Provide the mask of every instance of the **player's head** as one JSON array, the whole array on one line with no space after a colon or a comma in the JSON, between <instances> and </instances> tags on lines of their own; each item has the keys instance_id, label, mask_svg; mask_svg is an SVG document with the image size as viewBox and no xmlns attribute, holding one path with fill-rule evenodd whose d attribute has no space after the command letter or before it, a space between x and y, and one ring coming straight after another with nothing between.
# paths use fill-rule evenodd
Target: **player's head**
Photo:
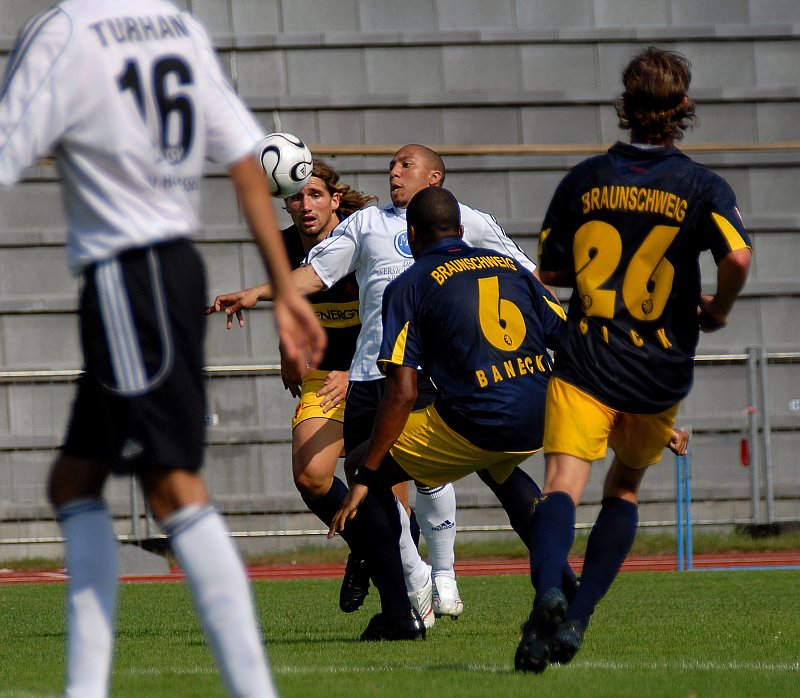
<instances>
[{"instance_id":1,"label":"player's head","mask_svg":"<svg viewBox=\"0 0 800 698\"><path fill-rule=\"evenodd\" d=\"M325 161L315 158L311 177L306 185L300 191L284 200L286 209L303 238L310 238L315 241L323 238L338 224L339 220L361 208L376 197L365 195L340 182L340 174Z\"/></svg>"},{"instance_id":2,"label":"player's head","mask_svg":"<svg viewBox=\"0 0 800 698\"><path fill-rule=\"evenodd\" d=\"M431 244L446 237L461 237L462 233L460 210L458 202L453 194L448 190L441 187L426 187L414 195L407 208L407 213L406 217L409 243L414 257L418 256Z\"/></svg>"},{"instance_id":3,"label":"player's head","mask_svg":"<svg viewBox=\"0 0 800 698\"><path fill-rule=\"evenodd\" d=\"M389 175L390 196L394 205L399 208L406 208L414 195L423 188L434 186L439 188L444 183L446 173L443 160L436 152L426 146L415 144L408 144L399 149L395 154L390 164Z\"/></svg>"},{"instance_id":4,"label":"player's head","mask_svg":"<svg viewBox=\"0 0 800 698\"><path fill-rule=\"evenodd\" d=\"M645 143L664 144L681 139L685 130L690 128L695 118L695 104L687 95L691 77L691 62L680 53L667 51L653 46L632 58L622 74L624 91L615 104L620 128L631 131L631 140Z\"/></svg>"}]
</instances>

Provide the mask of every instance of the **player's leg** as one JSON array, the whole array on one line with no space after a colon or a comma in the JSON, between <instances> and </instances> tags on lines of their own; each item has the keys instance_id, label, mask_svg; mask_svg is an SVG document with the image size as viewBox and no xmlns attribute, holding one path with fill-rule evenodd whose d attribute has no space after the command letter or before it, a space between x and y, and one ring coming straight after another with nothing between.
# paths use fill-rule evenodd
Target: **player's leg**
<instances>
[{"instance_id":1,"label":"player's leg","mask_svg":"<svg viewBox=\"0 0 800 698\"><path fill-rule=\"evenodd\" d=\"M340 422L331 419L313 418L301 422L294 427L292 434L292 465L294 484L311 511L315 513L312 504L314 500L322 496L330 489L336 466L343 449L342 426Z\"/></svg>"},{"instance_id":2,"label":"player's leg","mask_svg":"<svg viewBox=\"0 0 800 698\"><path fill-rule=\"evenodd\" d=\"M611 586L634 541L638 524L637 493L646 468L634 470L628 467L615 457L606 478L601 509L588 539L580 587L570 605L564 620L555 633L551 649L551 662L568 663L580 648L586 628L597 604Z\"/></svg>"},{"instance_id":3,"label":"player's leg","mask_svg":"<svg viewBox=\"0 0 800 698\"><path fill-rule=\"evenodd\" d=\"M568 603L562 587L563 573L574 538L575 510L590 473L592 463L564 453L546 454L546 480L544 489L535 506L530 548L531 577L535 590L533 609L522 629L523 635L515 655L515 668L519 671L540 673L550 664L550 643L566 612Z\"/></svg>"},{"instance_id":4,"label":"player's leg","mask_svg":"<svg viewBox=\"0 0 800 698\"><path fill-rule=\"evenodd\" d=\"M202 627L220 669L224 684L231 695L259 697L277 695L270 673L250 587L243 564L221 515L208 501L205 485L199 473L176 469L163 471L149 470L142 473L140 478L153 514L169 538L171 547L187 578Z\"/></svg>"},{"instance_id":5,"label":"player's leg","mask_svg":"<svg viewBox=\"0 0 800 698\"><path fill-rule=\"evenodd\" d=\"M407 504L408 481L396 484L392 489L396 500L401 527L399 545L404 577L409 600L414 608L418 611L427 629L432 628L435 622L435 617L433 609L433 585L430 565L422 558L412 532L412 520L409 515L410 510Z\"/></svg>"},{"instance_id":6,"label":"player's leg","mask_svg":"<svg viewBox=\"0 0 800 698\"><path fill-rule=\"evenodd\" d=\"M433 583L433 596L432 603L435 616L449 616L456 619L463 612L464 606L458 589L454 566L455 558L456 518L456 495L452 483L433 487L428 487L417 483L416 510L422 536L425 538Z\"/></svg>"},{"instance_id":7,"label":"player's leg","mask_svg":"<svg viewBox=\"0 0 800 698\"><path fill-rule=\"evenodd\" d=\"M535 503L541 494L541 490L533 479L523 470L519 467L515 467L509 476L502 482L497 482L488 468L484 468L476 473L492 491L498 499L509 517L509 522L526 547L530 548ZM561 586L568 600L573 597L578 584L577 577L568 562L562 571L562 582Z\"/></svg>"},{"instance_id":8,"label":"player's leg","mask_svg":"<svg viewBox=\"0 0 800 698\"><path fill-rule=\"evenodd\" d=\"M398 481L405 481L408 477L391 458L386 458L356 516L347 522L344 533L353 548L364 550L371 577L379 593L381 604L381 613L373 617L361 637L363 641L425 639L425 624L406 593L406 586L399 546L401 505L396 500L391 488Z\"/></svg>"},{"instance_id":9,"label":"player's leg","mask_svg":"<svg viewBox=\"0 0 800 698\"><path fill-rule=\"evenodd\" d=\"M350 454L370 439L375 417L385 390L385 380L351 382L347 397L347 408L344 416L343 433L346 453ZM400 482L394 488L394 492L406 509L405 515L409 517L409 523L401 527L401 549L403 553L403 562L409 593L426 592L421 578L430 576L428 568L419 555L417 545L419 538L417 522L412 511L409 515L406 482ZM352 612L361 607L368 593L370 577L365 551L351 545L351 553L348 557L347 564L340 591L340 608L346 612ZM345 472L349 479L357 464L359 458L351 457L345 461ZM432 623L434 617L430 614L428 623Z\"/></svg>"},{"instance_id":10,"label":"player's leg","mask_svg":"<svg viewBox=\"0 0 800 698\"><path fill-rule=\"evenodd\" d=\"M581 581L581 586L571 604L565 620L556 632L552 645L552 660L565 663L571 660L582 644L583 636L595 607L611 586L634 541L638 524L638 491L647 468L662 459L664 446L670 439L678 404L661 413L652 415L638 415L622 414L616 422L609 436L609 444L615 451L615 457L605 479L601 509L588 540Z\"/></svg>"},{"instance_id":11,"label":"player's leg","mask_svg":"<svg viewBox=\"0 0 800 698\"><path fill-rule=\"evenodd\" d=\"M108 695L112 661L118 586L118 544L113 530L112 521L102 497L103 486L109 472L109 462L78 458L62 454L54 463L49 479L48 494L64 539L66 564L69 577L67 588L67 652L65 697L101 698Z\"/></svg>"}]
</instances>

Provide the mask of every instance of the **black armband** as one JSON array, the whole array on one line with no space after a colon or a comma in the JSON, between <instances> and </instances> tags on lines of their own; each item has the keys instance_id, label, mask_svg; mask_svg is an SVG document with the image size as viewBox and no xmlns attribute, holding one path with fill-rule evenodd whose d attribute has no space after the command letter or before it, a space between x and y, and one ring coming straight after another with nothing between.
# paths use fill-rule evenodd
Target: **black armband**
<instances>
[{"instance_id":1,"label":"black armband","mask_svg":"<svg viewBox=\"0 0 800 698\"><path fill-rule=\"evenodd\" d=\"M373 483L377 474L377 470L368 469L363 463L358 465L356 472L352 479L353 484L358 484L370 487Z\"/></svg>"}]
</instances>

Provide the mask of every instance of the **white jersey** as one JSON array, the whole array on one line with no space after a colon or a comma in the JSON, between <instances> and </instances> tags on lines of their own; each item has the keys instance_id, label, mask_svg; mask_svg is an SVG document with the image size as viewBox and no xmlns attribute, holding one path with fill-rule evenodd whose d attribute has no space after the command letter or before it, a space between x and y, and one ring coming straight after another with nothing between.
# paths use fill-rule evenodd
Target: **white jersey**
<instances>
[{"instance_id":1,"label":"white jersey","mask_svg":"<svg viewBox=\"0 0 800 698\"><path fill-rule=\"evenodd\" d=\"M32 20L21 32L8 64L0 102L0 184L12 185L37 158L53 154L63 180L64 203L69 230L67 246L69 263L75 274L91 262L107 259L126 249L191 235L199 228L199 187L206 157L227 166L247 156L264 132L234 92L222 72L205 29L189 15L165 0L65 0Z\"/></svg>"},{"instance_id":2,"label":"white jersey","mask_svg":"<svg viewBox=\"0 0 800 698\"><path fill-rule=\"evenodd\" d=\"M362 324L350 370L350 379L354 381L368 381L384 378L377 365L382 333L382 299L385 288L391 281L413 264L413 257L407 239L406 210L391 206L369 207L355 212L309 252L308 261L324 284L329 287L354 270L359 287L360 312ZM532 272L536 266L507 235L492 216L459 203L465 242L473 246L489 248L510 256Z\"/></svg>"}]
</instances>

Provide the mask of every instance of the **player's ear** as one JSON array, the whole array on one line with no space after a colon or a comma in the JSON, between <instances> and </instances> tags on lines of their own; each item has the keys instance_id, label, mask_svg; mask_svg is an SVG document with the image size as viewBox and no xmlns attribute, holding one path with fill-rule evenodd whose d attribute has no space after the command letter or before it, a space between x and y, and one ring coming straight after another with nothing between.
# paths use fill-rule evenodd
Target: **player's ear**
<instances>
[{"instance_id":1,"label":"player's ear","mask_svg":"<svg viewBox=\"0 0 800 698\"><path fill-rule=\"evenodd\" d=\"M443 179L444 181L443 173L439 170L434 169L430 171L429 178L429 186L437 187L443 185Z\"/></svg>"},{"instance_id":2,"label":"player's ear","mask_svg":"<svg viewBox=\"0 0 800 698\"><path fill-rule=\"evenodd\" d=\"M336 212L340 206L341 196L339 192L334 192L331 196L332 201L331 210Z\"/></svg>"},{"instance_id":3,"label":"player's ear","mask_svg":"<svg viewBox=\"0 0 800 698\"><path fill-rule=\"evenodd\" d=\"M464 229L463 225L459 225L458 233L458 237L463 239Z\"/></svg>"},{"instance_id":4,"label":"player's ear","mask_svg":"<svg viewBox=\"0 0 800 698\"><path fill-rule=\"evenodd\" d=\"M407 234L409 243L415 242L416 238L416 232L413 225L409 224L407 228Z\"/></svg>"}]
</instances>

